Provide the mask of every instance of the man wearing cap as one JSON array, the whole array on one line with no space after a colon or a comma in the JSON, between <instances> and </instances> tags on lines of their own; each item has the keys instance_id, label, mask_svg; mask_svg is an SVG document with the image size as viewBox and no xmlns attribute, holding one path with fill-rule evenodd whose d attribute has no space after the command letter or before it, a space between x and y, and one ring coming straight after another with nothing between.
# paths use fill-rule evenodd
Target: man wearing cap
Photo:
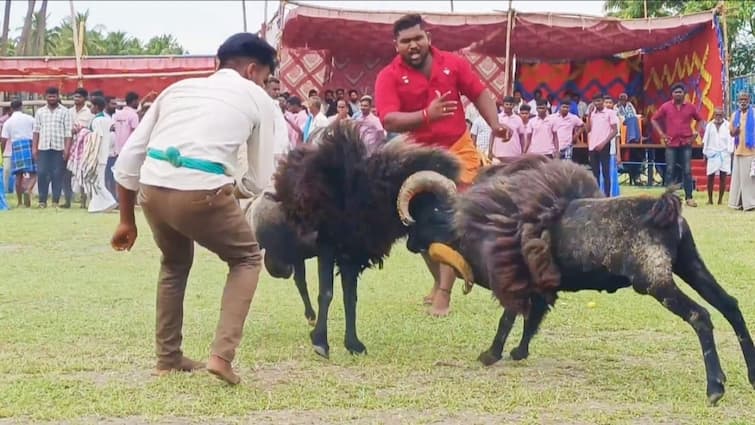
<instances>
[{"instance_id":1,"label":"man wearing cap","mask_svg":"<svg viewBox=\"0 0 755 425\"><path fill-rule=\"evenodd\" d=\"M230 384L237 384L240 380L231 367L257 283L260 270L260 251L249 226L234 197L234 178L238 147L246 144L248 162L247 187L257 194L268 184L274 171L273 156L273 105L262 86L275 67L276 51L263 40L248 32L232 35L217 51L219 69L210 77L186 79L171 85L158 96L121 152L114 168L120 202L120 222L110 242L116 250L131 250L137 235L133 207L139 191L139 201L156 243L162 254L157 293L156 328L157 376L174 371L191 371L205 366L184 356L181 349L184 293L193 259L195 242L213 252L229 265L229 271L222 297L220 313L207 370Z\"/></svg>"},{"instance_id":2,"label":"man wearing cap","mask_svg":"<svg viewBox=\"0 0 755 425\"><path fill-rule=\"evenodd\" d=\"M483 158L476 148L467 128L464 111L460 101L462 93L473 102L481 115L491 128L494 136L509 140L510 132L505 125L499 123L494 98L474 72L467 60L455 54L432 47L421 16L412 13L401 18L394 23L394 44L398 54L392 62L380 71L376 80L375 93L376 109L386 131L398 133L409 132L417 143L447 149L458 157L462 165L459 185L462 190L472 183L483 162ZM431 293L424 301L432 304L429 314L444 317L449 312L450 292L456 276L452 268L433 261L424 255L426 262L436 282Z\"/></svg>"},{"instance_id":3,"label":"man wearing cap","mask_svg":"<svg viewBox=\"0 0 755 425\"><path fill-rule=\"evenodd\" d=\"M660 134L662 143L666 144L665 155L666 166L665 183L668 186L674 183L674 171L677 165L682 166L682 178L687 206L696 207L697 205L692 196L692 177L691 172L692 142L698 136L692 132L692 120L697 122L699 134L703 134L706 123L699 113L696 107L684 100L686 88L682 83L676 83L671 88L672 100L665 102L653 116L651 121L654 129Z\"/></svg>"}]
</instances>

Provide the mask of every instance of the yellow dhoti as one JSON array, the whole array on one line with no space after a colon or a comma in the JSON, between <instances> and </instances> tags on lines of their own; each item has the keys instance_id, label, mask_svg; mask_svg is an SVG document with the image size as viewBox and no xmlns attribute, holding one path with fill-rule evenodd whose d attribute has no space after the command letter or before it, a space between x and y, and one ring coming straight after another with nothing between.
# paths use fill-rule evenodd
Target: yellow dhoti
<instances>
[{"instance_id":1,"label":"yellow dhoti","mask_svg":"<svg viewBox=\"0 0 755 425\"><path fill-rule=\"evenodd\" d=\"M465 132L448 150L457 157L461 163L461 167L459 179L461 184L465 187L471 185L482 167L491 163L476 148L473 140L469 132Z\"/></svg>"}]
</instances>

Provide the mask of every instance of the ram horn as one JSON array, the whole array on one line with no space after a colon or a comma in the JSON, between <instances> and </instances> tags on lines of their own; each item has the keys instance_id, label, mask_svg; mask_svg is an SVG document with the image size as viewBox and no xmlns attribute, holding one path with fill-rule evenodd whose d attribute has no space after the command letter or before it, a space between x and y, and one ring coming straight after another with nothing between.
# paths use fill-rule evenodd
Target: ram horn
<instances>
[{"instance_id":1,"label":"ram horn","mask_svg":"<svg viewBox=\"0 0 755 425\"><path fill-rule=\"evenodd\" d=\"M455 196L456 192L456 185L452 180L434 171L424 170L412 174L404 181L400 189L397 200L397 208L400 219L405 226L409 226L415 223L409 211L409 205L414 196L426 192L431 192L440 195L445 195L449 197Z\"/></svg>"}]
</instances>

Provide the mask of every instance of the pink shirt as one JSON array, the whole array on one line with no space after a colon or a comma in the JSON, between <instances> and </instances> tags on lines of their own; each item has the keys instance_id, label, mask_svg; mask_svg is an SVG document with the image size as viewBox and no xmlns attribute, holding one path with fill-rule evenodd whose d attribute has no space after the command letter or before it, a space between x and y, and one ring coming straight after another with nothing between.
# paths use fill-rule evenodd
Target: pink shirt
<instances>
[{"instance_id":1,"label":"pink shirt","mask_svg":"<svg viewBox=\"0 0 755 425\"><path fill-rule=\"evenodd\" d=\"M509 127L513 132L510 140L506 142L499 138L495 138L493 142L493 156L498 157L514 157L522 155L522 149L521 136L525 135L526 129L521 117L515 114L509 116L503 112L498 115L500 123Z\"/></svg>"},{"instance_id":2,"label":"pink shirt","mask_svg":"<svg viewBox=\"0 0 755 425\"><path fill-rule=\"evenodd\" d=\"M308 118L307 113L303 109L295 114L288 111L285 112L285 117L288 118L287 122L288 128L288 132L290 148L293 148L302 143L302 136L293 128L288 120L292 121L302 131L304 127Z\"/></svg>"},{"instance_id":3,"label":"pink shirt","mask_svg":"<svg viewBox=\"0 0 755 425\"><path fill-rule=\"evenodd\" d=\"M559 149L562 150L567 148L572 145L573 135L574 129L584 125L583 121L575 114L569 113L565 116L563 116L559 113L557 113L550 116L553 121L554 130L556 131L559 143Z\"/></svg>"},{"instance_id":4,"label":"pink shirt","mask_svg":"<svg viewBox=\"0 0 755 425\"><path fill-rule=\"evenodd\" d=\"M590 123L590 131L588 135L588 150L593 151L598 145L606 140L612 130L612 126L618 126L618 117L616 111L608 108L604 108L600 111L594 110L590 115L589 121Z\"/></svg>"},{"instance_id":5,"label":"pink shirt","mask_svg":"<svg viewBox=\"0 0 755 425\"><path fill-rule=\"evenodd\" d=\"M531 143L527 152L544 155L550 155L554 154L555 147L554 144L554 131L553 119L547 116L543 119L538 116L529 119L527 132L531 135Z\"/></svg>"},{"instance_id":6,"label":"pink shirt","mask_svg":"<svg viewBox=\"0 0 755 425\"><path fill-rule=\"evenodd\" d=\"M123 109L116 111L112 118L113 122L115 135L114 140L114 150L113 155L116 156L119 154L129 137L137 127L139 123L139 119L136 110L126 105Z\"/></svg>"},{"instance_id":7,"label":"pink shirt","mask_svg":"<svg viewBox=\"0 0 755 425\"><path fill-rule=\"evenodd\" d=\"M367 149L370 154L376 150L380 146L384 143L386 134L378 117L370 113L368 116L361 116L354 121L361 123L360 132L361 137Z\"/></svg>"}]
</instances>

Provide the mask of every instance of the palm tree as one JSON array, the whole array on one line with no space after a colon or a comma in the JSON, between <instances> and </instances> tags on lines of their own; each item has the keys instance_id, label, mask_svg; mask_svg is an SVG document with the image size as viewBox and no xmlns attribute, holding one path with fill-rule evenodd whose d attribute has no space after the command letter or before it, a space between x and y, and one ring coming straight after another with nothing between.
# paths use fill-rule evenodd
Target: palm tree
<instances>
[{"instance_id":1,"label":"palm tree","mask_svg":"<svg viewBox=\"0 0 755 425\"><path fill-rule=\"evenodd\" d=\"M174 37L172 34L164 34L163 35L157 36L150 39L145 46L146 54L151 55L178 55L187 54L187 53Z\"/></svg>"},{"instance_id":2,"label":"palm tree","mask_svg":"<svg viewBox=\"0 0 755 425\"><path fill-rule=\"evenodd\" d=\"M0 38L0 56L5 56L8 52L8 47L9 41L8 37L9 33L10 18L11 6L11 0L5 0L5 11L4 15L2 31L2 35Z\"/></svg>"},{"instance_id":3,"label":"palm tree","mask_svg":"<svg viewBox=\"0 0 755 425\"><path fill-rule=\"evenodd\" d=\"M31 54L42 55L45 53L46 47L45 43L47 34L46 30L47 12L47 8L48 0L42 0L42 3L39 12L35 13L35 28L36 32L31 40L34 42L30 43L33 47Z\"/></svg>"},{"instance_id":4,"label":"palm tree","mask_svg":"<svg viewBox=\"0 0 755 425\"><path fill-rule=\"evenodd\" d=\"M19 56L27 55L30 45L30 36L35 4L35 0L28 0L28 4L27 13L25 18L23 27L20 39L17 45L17 52Z\"/></svg>"},{"instance_id":5,"label":"palm tree","mask_svg":"<svg viewBox=\"0 0 755 425\"><path fill-rule=\"evenodd\" d=\"M103 41L103 53L107 55L128 55L132 49L132 38L122 31L116 31L114 32L109 32Z\"/></svg>"},{"instance_id":6,"label":"palm tree","mask_svg":"<svg viewBox=\"0 0 755 425\"><path fill-rule=\"evenodd\" d=\"M74 39L73 35L74 27L78 33L79 25L83 25L84 31L80 33L84 36L79 41L82 47L81 55L84 56L102 54L104 42L102 35L103 25L98 25L91 29L87 29L87 22L89 15L89 10L82 13L77 13L75 26L71 22L71 17L64 18L62 23L56 29L60 38L56 50L56 54L62 56L71 56L75 55Z\"/></svg>"}]
</instances>

